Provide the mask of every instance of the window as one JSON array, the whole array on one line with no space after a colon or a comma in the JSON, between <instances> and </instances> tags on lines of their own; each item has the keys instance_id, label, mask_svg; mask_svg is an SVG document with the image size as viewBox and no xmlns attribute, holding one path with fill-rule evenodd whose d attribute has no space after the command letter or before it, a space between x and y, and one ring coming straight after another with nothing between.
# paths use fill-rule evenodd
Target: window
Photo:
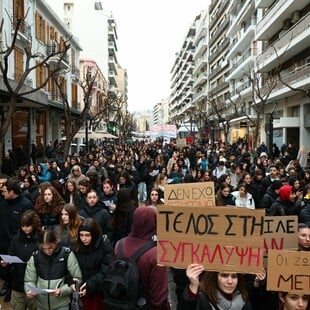
<instances>
[{"instance_id":1,"label":"window","mask_svg":"<svg viewBox=\"0 0 310 310\"><path fill-rule=\"evenodd\" d=\"M23 65L23 50L19 48L15 47L14 50L14 77L17 82L20 81L21 78L24 72Z\"/></svg>"},{"instance_id":2,"label":"window","mask_svg":"<svg viewBox=\"0 0 310 310\"><path fill-rule=\"evenodd\" d=\"M39 12L36 12L36 38L44 43L46 43L45 26L45 19L44 21L42 14L41 16Z\"/></svg>"}]
</instances>

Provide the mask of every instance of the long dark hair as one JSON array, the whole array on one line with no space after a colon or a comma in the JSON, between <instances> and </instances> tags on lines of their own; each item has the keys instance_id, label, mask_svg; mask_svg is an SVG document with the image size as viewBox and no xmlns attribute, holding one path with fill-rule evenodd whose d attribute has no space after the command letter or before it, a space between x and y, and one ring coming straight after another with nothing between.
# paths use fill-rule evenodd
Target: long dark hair
<instances>
[{"instance_id":1,"label":"long dark hair","mask_svg":"<svg viewBox=\"0 0 310 310\"><path fill-rule=\"evenodd\" d=\"M218 284L218 274L221 272L205 272L202 276L201 280L200 281L200 291L201 291L207 296L211 303L215 306L218 304L218 297L217 292L219 291ZM243 275L238 273L237 274L238 280L237 289L239 290L243 300L246 302L248 299L248 293L246 287L246 283Z\"/></svg>"},{"instance_id":2,"label":"long dark hair","mask_svg":"<svg viewBox=\"0 0 310 310\"><path fill-rule=\"evenodd\" d=\"M131 198L131 194L129 190L125 188L122 188L117 192L116 197L116 209L115 209L112 221L112 225L115 229L119 229L122 223L127 222L129 214L134 210L135 203Z\"/></svg>"}]
</instances>

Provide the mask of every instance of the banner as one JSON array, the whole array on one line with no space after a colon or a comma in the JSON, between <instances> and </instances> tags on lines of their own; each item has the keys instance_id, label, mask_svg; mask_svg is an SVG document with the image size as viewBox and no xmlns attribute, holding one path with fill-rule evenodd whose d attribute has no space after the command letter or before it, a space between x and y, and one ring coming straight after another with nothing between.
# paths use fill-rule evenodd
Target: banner
<instances>
[{"instance_id":1,"label":"banner","mask_svg":"<svg viewBox=\"0 0 310 310\"><path fill-rule=\"evenodd\" d=\"M268 257L267 287L267 290L276 291L280 291L296 293L301 294L310 294L310 252L302 251L271 250L269 250Z\"/></svg>"},{"instance_id":2,"label":"banner","mask_svg":"<svg viewBox=\"0 0 310 310\"><path fill-rule=\"evenodd\" d=\"M204 207L215 207L215 203L214 182L196 182L194 183L190 183L174 184L166 185L164 189L164 197L165 205L182 206L189 206L193 207L197 206Z\"/></svg>"},{"instance_id":3,"label":"banner","mask_svg":"<svg viewBox=\"0 0 310 310\"><path fill-rule=\"evenodd\" d=\"M264 216L265 210L252 210L244 208L232 207L220 207L212 208L169 206L157 206L157 261L159 265L164 265L179 268L185 268L192 263L196 263L203 264L207 270L249 273L257 273L262 272L263 267L264 237L263 239L264 227Z\"/></svg>"}]
</instances>

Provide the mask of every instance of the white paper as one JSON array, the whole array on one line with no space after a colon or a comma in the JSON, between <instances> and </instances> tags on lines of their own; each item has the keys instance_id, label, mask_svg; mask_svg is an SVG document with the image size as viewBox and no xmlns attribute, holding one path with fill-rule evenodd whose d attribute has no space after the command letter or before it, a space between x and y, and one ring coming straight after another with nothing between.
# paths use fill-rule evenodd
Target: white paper
<instances>
[{"instance_id":1,"label":"white paper","mask_svg":"<svg viewBox=\"0 0 310 310\"><path fill-rule=\"evenodd\" d=\"M39 294L46 294L51 293L55 291L55 289L40 289L31 285L32 284L26 284L27 289L31 291L32 293Z\"/></svg>"},{"instance_id":2,"label":"white paper","mask_svg":"<svg viewBox=\"0 0 310 310\"><path fill-rule=\"evenodd\" d=\"M157 176L159 174L159 170L154 170L151 172L151 176Z\"/></svg>"},{"instance_id":3,"label":"white paper","mask_svg":"<svg viewBox=\"0 0 310 310\"><path fill-rule=\"evenodd\" d=\"M19 258L20 257L8 255L2 254L0 254L1 257L3 261L9 263L9 264L14 263L26 263Z\"/></svg>"}]
</instances>

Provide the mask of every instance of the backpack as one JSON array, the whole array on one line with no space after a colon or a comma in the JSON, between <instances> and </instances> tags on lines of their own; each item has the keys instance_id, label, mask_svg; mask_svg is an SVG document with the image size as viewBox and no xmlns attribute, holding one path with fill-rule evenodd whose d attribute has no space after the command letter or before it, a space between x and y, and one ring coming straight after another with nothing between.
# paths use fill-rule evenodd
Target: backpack
<instances>
[{"instance_id":1,"label":"backpack","mask_svg":"<svg viewBox=\"0 0 310 310\"><path fill-rule=\"evenodd\" d=\"M118 246L118 257L113 260L109 265L107 275L103 285L105 296L104 302L107 310L115 310L117 309L122 310L147 309L147 300L143 293L142 285L140 284L139 271L136 261L147 251L156 245L156 242L151 242L147 243L137 250L131 257L127 258L124 256L123 249L123 243L124 239L120 239Z\"/></svg>"}]
</instances>

